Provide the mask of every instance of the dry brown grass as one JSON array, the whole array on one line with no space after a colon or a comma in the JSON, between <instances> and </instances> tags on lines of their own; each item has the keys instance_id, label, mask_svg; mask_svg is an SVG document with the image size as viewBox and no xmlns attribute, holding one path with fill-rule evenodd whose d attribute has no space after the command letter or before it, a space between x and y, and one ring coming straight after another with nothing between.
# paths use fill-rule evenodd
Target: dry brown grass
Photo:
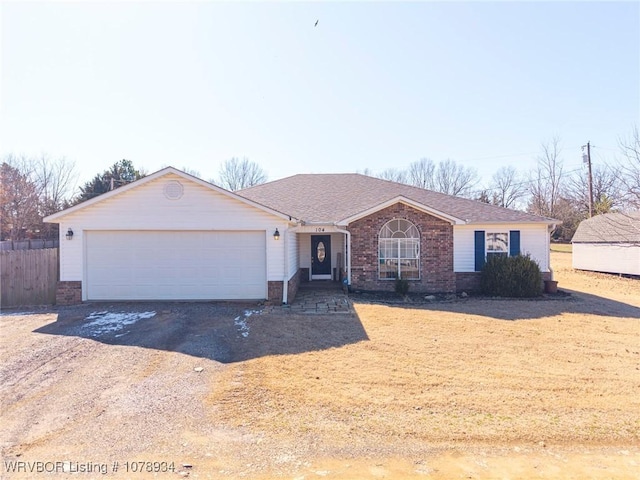
<instances>
[{"instance_id":1,"label":"dry brown grass","mask_svg":"<svg viewBox=\"0 0 640 480\"><path fill-rule=\"evenodd\" d=\"M424 444L476 445L545 444L566 445L636 445L640 440L640 293L636 280L571 271L569 253L554 253L554 265L561 288L579 289L589 295L531 301L471 299L419 308L405 308L356 303L355 310L368 339L339 347L289 355L272 355L244 362L227 371L228 377L242 375L242 382L223 382L230 386L216 391L209 400L224 405L221 414L225 421L279 438L313 442L329 456L370 454L395 455L420 449ZM617 301L594 295L612 296Z\"/></svg>"}]
</instances>

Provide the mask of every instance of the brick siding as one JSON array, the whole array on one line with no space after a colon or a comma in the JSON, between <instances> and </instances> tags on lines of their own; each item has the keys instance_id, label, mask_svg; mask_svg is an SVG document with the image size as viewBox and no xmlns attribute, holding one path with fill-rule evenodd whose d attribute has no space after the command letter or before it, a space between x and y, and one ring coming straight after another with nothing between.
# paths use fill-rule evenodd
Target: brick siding
<instances>
[{"instance_id":1,"label":"brick siding","mask_svg":"<svg viewBox=\"0 0 640 480\"><path fill-rule=\"evenodd\" d=\"M398 203L354 222L347 227L351 234L352 257L351 274L352 288L365 290L392 291L395 286L394 280L378 280L378 241L380 231L384 224L393 219L406 219L415 225L420 233L420 280L409 280L410 291L430 293L453 293L456 289L456 280L453 270L453 227L450 223L427 214L401 203Z\"/></svg>"},{"instance_id":2,"label":"brick siding","mask_svg":"<svg viewBox=\"0 0 640 480\"><path fill-rule=\"evenodd\" d=\"M268 281L268 297L266 301L266 305L279 305L282 303L283 281Z\"/></svg>"},{"instance_id":3,"label":"brick siding","mask_svg":"<svg viewBox=\"0 0 640 480\"><path fill-rule=\"evenodd\" d=\"M57 283L56 294L56 305L73 305L82 303L82 281L60 281Z\"/></svg>"},{"instance_id":4,"label":"brick siding","mask_svg":"<svg viewBox=\"0 0 640 480\"><path fill-rule=\"evenodd\" d=\"M481 272L459 272L455 274L456 280L456 292L478 293L481 289L480 281L481 281ZM551 280L551 272L542 272L543 281Z\"/></svg>"},{"instance_id":5,"label":"brick siding","mask_svg":"<svg viewBox=\"0 0 640 480\"><path fill-rule=\"evenodd\" d=\"M480 284L481 272L458 272L455 274L456 278L456 292L460 293L463 292L471 293L480 291Z\"/></svg>"},{"instance_id":6,"label":"brick siding","mask_svg":"<svg viewBox=\"0 0 640 480\"><path fill-rule=\"evenodd\" d=\"M268 281L268 297L265 303L268 305L282 305L283 287L283 281ZM293 302L297 293L302 277L302 269L299 269L288 282L288 303Z\"/></svg>"},{"instance_id":7,"label":"brick siding","mask_svg":"<svg viewBox=\"0 0 640 480\"><path fill-rule=\"evenodd\" d=\"M289 280L288 285L288 303L292 303L294 300L298 290L303 274L302 269L299 269L293 277Z\"/></svg>"}]
</instances>

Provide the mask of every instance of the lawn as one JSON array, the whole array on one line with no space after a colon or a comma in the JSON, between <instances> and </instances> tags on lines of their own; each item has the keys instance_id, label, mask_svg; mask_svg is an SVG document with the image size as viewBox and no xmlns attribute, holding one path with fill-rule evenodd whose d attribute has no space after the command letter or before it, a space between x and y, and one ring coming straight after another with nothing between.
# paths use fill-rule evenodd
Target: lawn
<instances>
[{"instance_id":1,"label":"lawn","mask_svg":"<svg viewBox=\"0 0 640 480\"><path fill-rule=\"evenodd\" d=\"M248 361L227 372L230 380L241 372L243 383L229 381L230 388L215 391L210 402L223 405L221 415L225 422L263 433L279 442L314 445L315 454L328 458L348 457L419 458L430 448L468 452L487 447L491 452L515 446L566 449L639 445L640 437L640 291L638 281L572 271L570 267L570 256L557 252L553 260L560 288L582 290L569 296L529 301L478 299L439 303L417 308L358 303L354 308L368 339L334 348L290 355L268 356ZM573 474L593 474L581 456L572 468ZM619 459L604 456L621 465Z\"/></svg>"},{"instance_id":2,"label":"lawn","mask_svg":"<svg viewBox=\"0 0 640 480\"><path fill-rule=\"evenodd\" d=\"M551 243L550 248L551 252L556 252L571 253L572 251L572 244L569 244Z\"/></svg>"}]
</instances>

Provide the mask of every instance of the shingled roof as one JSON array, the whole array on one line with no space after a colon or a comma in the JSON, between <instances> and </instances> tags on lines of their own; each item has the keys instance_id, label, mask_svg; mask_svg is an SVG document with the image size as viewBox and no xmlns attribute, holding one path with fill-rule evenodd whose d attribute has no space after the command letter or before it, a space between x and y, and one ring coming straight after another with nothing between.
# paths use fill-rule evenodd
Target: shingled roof
<instances>
[{"instance_id":1,"label":"shingled roof","mask_svg":"<svg viewBox=\"0 0 640 480\"><path fill-rule=\"evenodd\" d=\"M550 224L561 223L556 220L453 196L360 174L300 174L241 190L235 193L248 199L308 223L340 223L401 196L416 203L468 223L543 223Z\"/></svg>"},{"instance_id":2,"label":"shingled roof","mask_svg":"<svg viewBox=\"0 0 640 480\"><path fill-rule=\"evenodd\" d=\"M640 244L640 211L628 214L616 213L598 215L589 219L582 221L578 227L572 239L572 243L636 243Z\"/></svg>"}]
</instances>

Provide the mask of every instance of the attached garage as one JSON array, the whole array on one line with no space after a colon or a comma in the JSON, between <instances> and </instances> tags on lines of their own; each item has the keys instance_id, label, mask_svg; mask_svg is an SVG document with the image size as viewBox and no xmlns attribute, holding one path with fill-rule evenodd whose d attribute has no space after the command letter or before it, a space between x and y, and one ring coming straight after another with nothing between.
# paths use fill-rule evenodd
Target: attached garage
<instances>
[{"instance_id":1,"label":"attached garage","mask_svg":"<svg viewBox=\"0 0 640 480\"><path fill-rule=\"evenodd\" d=\"M265 231L186 231L86 231L86 280L88 300L208 300L240 299L263 299L267 296Z\"/></svg>"},{"instance_id":2,"label":"attached garage","mask_svg":"<svg viewBox=\"0 0 640 480\"><path fill-rule=\"evenodd\" d=\"M83 301L188 300L265 300L271 303L283 302L283 285L297 266L289 263L284 254L285 246L295 245L291 238L279 238L274 232L285 232L294 222L289 216L168 166L160 171L47 217L46 221L58 223L60 227L60 275L56 298L57 304L71 304Z\"/></svg>"}]
</instances>

